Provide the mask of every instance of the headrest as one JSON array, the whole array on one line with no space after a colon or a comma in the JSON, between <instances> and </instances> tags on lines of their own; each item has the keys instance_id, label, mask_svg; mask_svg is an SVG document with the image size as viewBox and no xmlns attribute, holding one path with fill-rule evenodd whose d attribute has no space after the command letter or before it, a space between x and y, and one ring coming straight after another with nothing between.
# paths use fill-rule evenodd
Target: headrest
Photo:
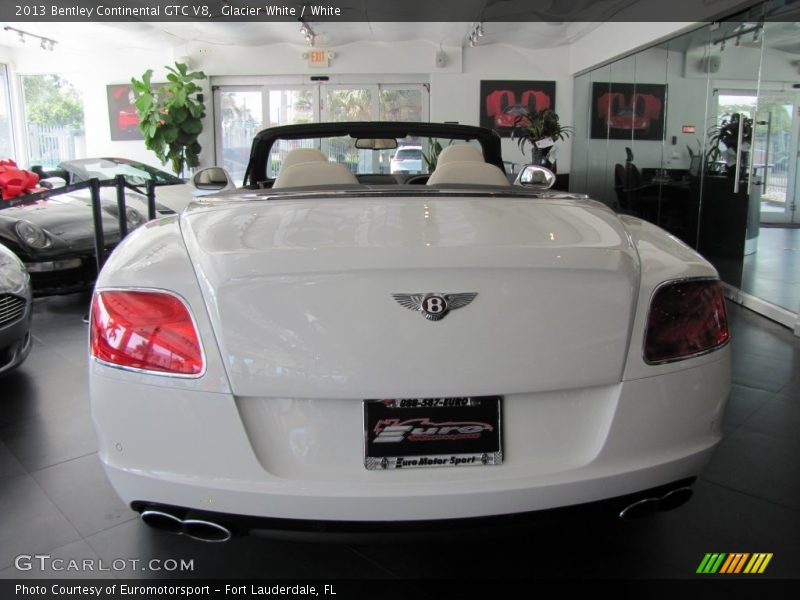
<instances>
[{"instance_id":1,"label":"headrest","mask_svg":"<svg viewBox=\"0 0 800 600\"><path fill-rule=\"evenodd\" d=\"M485 162L482 153L475 146L464 143L457 144L445 147L438 155L437 166L450 162L471 161Z\"/></svg>"},{"instance_id":2,"label":"headrest","mask_svg":"<svg viewBox=\"0 0 800 600\"><path fill-rule=\"evenodd\" d=\"M504 172L496 166L485 162L477 163L473 161L457 161L444 164L438 163L436 169L427 181L427 185L448 184L464 184L498 186L509 186L510 182Z\"/></svg>"},{"instance_id":3,"label":"headrest","mask_svg":"<svg viewBox=\"0 0 800 600\"><path fill-rule=\"evenodd\" d=\"M328 158L324 153L317 149L313 148L296 148L288 152L281 163L281 169L297 164L309 162L327 162Z\"/></svg>"},{"instance_id":4,"label":"headrest","mask_svg":"<svg viewBox=\"0 0 800 600\"><path fill-rule=\"evenodd\" d=\"M351 184L358 185L358 178L341 163L325 162L305 162L281 168L273 185L273 189L282 188L342 184Z\"/></svg>"}]
</instances>

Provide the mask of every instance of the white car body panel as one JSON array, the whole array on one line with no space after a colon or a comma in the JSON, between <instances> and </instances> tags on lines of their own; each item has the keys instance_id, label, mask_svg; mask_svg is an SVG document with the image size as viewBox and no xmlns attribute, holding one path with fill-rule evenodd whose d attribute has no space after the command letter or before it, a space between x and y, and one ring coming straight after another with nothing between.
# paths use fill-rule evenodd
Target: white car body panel
<instances>
[{"instance_id":1,"label":"white car body panel","mask_svg":"<svg viewBox=\"0 0 800 600\"><path fill-rule=\"evenodd\" d=\"M548 390L617 383L621 378L638 278L638 260L615 216L597 204L551 201L448 198L433 203L416 198L322 200L276 200L242 208L238 204L188 214L181 223L188 246L236 395L255 396L268 389L273 396L326 397L426 397L491 394ZM475 302L434 324L395 303L392 292L478 292ZM572 348L569 357L540 349L554 343ZM407 231L420 231L418 236L407 237ZM487 365L492 365L492 378L487 378Z\"/></svg>"},{"instance_id":2,"label":"white car body panel","mask_svg":"<svg viewBox=\"0 0 800 600\"><path fill-rule=\"evenodd\" d=\"M610 498L698 475L721 438L721 422L730 387L730 347L677 362L648 366L641 355L649 301L656 287L667 280L717 276L713 268L697 254L659 229L632 217L621 219L598 203L575 199L459 198L249 199L198 201L179 217L146 224L117 247L97 281L97 289L130 288L170 289L186 300L195 318L207 361L205 376L191 380L129 371L90 361L90 386L100 454L112 484L123 499L249 516L353 521L441 519L495 515L552 508ZM366 398L460 396L502 394L505 461L499 466L378 471L364 469L362 400ZM475 302L432 323L394 302L391 292L478 292Z\"/></svg>"}]
</instances>

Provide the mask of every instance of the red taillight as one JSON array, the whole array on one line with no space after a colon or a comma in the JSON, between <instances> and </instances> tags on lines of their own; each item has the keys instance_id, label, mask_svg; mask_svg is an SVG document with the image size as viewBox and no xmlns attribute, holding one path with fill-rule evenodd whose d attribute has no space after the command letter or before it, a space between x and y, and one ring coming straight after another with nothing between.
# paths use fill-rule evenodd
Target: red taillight
<instances>
[{"instance_id":1,"label":"red taillight","mask_svg":"<svg viewBox=\"0 0 800 600\"><path fill-rule=\"evenodd\" d=\"M680 359L711 350L724 344L729 340L725 303L719 282L708 280L686 280L665 285L659 288L654 295L651 303L645 338L644 357L647 362L655 363Z\"/></svg>"},{"instance_id":2,"label":"red taillight","mask_svg":"<svg viewBox=\"0 0 800 600\"><path fill-rule=\"evenodd\" d=\"M181 375L200 375L203 371L203 357L198 335L187 307L178 297L163 292L149 291L109 291L95 292L92 301L90 339L92 355L101 361L124 367Z\"/></svg>"}]
</instances>

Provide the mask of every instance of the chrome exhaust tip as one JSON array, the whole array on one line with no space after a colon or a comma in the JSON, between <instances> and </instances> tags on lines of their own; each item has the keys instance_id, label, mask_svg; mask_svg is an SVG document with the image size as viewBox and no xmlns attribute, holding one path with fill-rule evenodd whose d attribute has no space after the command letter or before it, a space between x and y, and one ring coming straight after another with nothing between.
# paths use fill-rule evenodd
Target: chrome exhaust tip
<instances>
[{"instance_id":1,"label":"chrome exhaust tip","mask_svg":"<svg viewBox=\"0 0 800 600\"><path fill-rule=\"evenodd\" d=\"M619 518L624 520L628 520L640 518L652 515L659 511L667 511L672 510L686 503L691 497L693 493L692 488L685 486L670 491L658 498L655 497L642 499L629 505L620 511Z\"/></svg>"},{"instance_id":2,"label":"chrome exhaust tip","mask_svg":"<svg viewBox=\"0 0 800 600\"><path fill-rule=\"evenodd\" d=\"M658 509L661 511L665 511L672 510L686 503L691 497L693 493L692 489L689 487L681 487L667 493L658 500Z\"/></svg>"},{"instance_id":3,"label":"chrome exhaust tip","mask_svg":"<svg viewBox=\"0 0 800 600\"><path fill-rule=\"evenodd\" d=\"M658 511L658 500L655 498L647 498L638 501L622 509L618 515L621 520L631 520L651 516Z\"/></svg>"},{"instance_id":4,"label":"chrome exhaust tip","mask_svg":"<svg viewBox=\"0 0 800 600\"><path fill-rule=\"evenodd\" d=\"M188 519L183 521L183 534L193 539L201 541L214 543L225 542L231 539L232 533L229 529L217 523L196 519Z\"/></svg>"},{"instance_id":5,"label":"chrome exhaust tip","mask_svg":"<svg viewBox=\"0 0 800 600\"><path fill-rule=\"evenodd\" d=\"M203 542L225 542L233 538L233 532L223 525L202 519L182 519L173 514L153 509L145 509L140 514L141 520L149 526L160 531L181 535Z\"/></svg>"},{"instance_id":6,"label":"chrome exhaust tip","mask_svg":"<svg viewBox=\"0 0 800 600\"><path fill-rule=\"evenodd\" d=\"M140 517L143 522L152 528L170 533L179 534L183 532L183 523L181 519L172 514L157 510L145 510L141 512Z\"/></svg>"}]
</instances>

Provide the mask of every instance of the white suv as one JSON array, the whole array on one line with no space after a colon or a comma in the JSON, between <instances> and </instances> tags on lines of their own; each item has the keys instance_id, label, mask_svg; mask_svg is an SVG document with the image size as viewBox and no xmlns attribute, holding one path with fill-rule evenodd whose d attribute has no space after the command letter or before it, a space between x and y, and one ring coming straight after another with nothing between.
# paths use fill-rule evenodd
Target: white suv
<instances>
[{"instance_id":1,"label":"white suv","mask_svg":"<svg viewBox=\"0 0 800 600\"><path fill-rule=\"evenodd\" d=\"M422 162L423 164L422 151L421 146L400 146L397 150L394 156L391 160L391 173L407 173L416 174L423 173Z\"/></svg>"}]
</instances>

